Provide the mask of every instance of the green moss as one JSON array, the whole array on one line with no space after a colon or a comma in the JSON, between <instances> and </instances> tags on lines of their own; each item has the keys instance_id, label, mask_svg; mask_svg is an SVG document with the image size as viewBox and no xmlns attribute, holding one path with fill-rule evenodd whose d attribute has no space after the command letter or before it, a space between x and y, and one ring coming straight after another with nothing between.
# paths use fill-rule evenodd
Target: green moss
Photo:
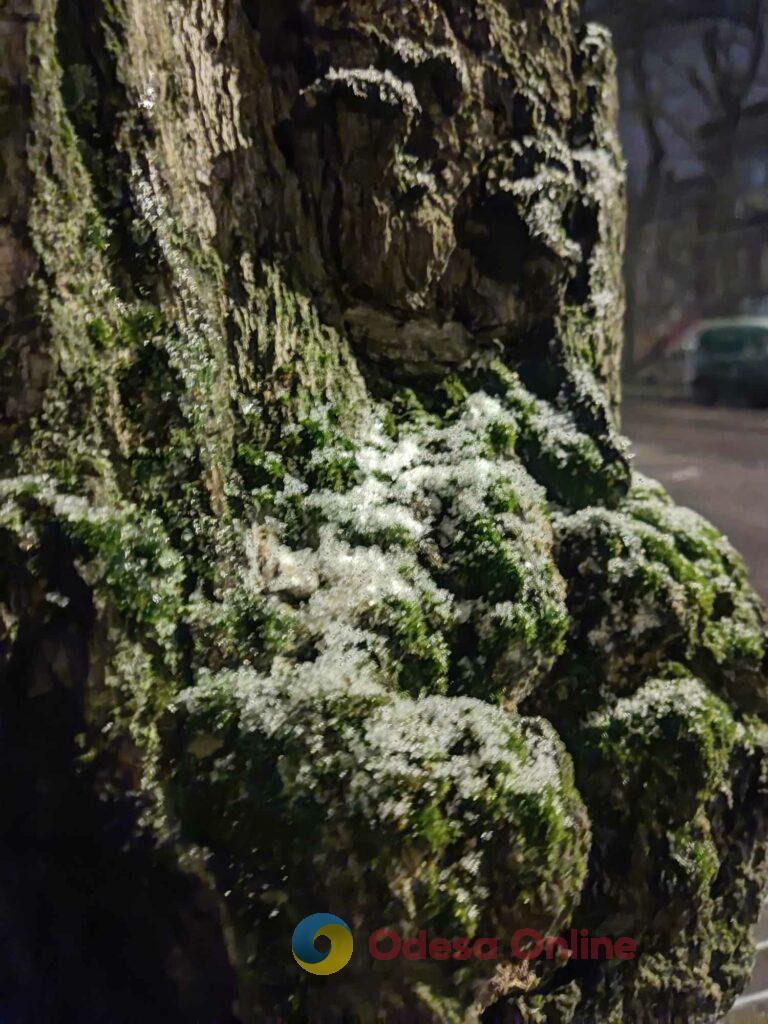
<instances>
[{"instance_id":1,"label":"green moss","mask_svg":"<svg viewBox=\"0 0 768 1024\"><path fill-rule=\"evenodd\" d=\"M576 919L578 926L599 927L605 895L609 892L615 921L640 943L638 963L618 969L607 965L599 974L586 1011L602 1021L611 1006L629 1007L639 1022L647 1005L662 1006L669 1019L700 1020L726 1012L730 1003L723 991L737 991L745 983L753 963L749 919L744 907L765 885L765 866L761 849L767 823L759 807L766 781L765 727L750 721L736 724L726 707L699 682L672 666L666 679L651 681L634 695L593 717L571 742L579 785L591 809L595 840L591 869L603 879L603 891L587 893ZM679 961L692 962L693 970L680 975Z\"/></svg>"},{"instance_id":2,"label":"green moss","mask_svg":"<svg viewBox=\"0 0 768 1024\"><path fill-rule=\"evenodd\" d=\"M451 374L442 381L439 386L439 390L445 397L449 409L459 407L464 404L469 396L469 393L464 383L458 375Z\"/></svg>"},{"instance_id":3,"label":"green moss","mask_svg":"<svg viewBox=\"0 0 768 1024\"><path fill-rule=\"evenodd\" d=\"M513 412L517 421L517 452L535 479L545 487L551 500L572 510L595 504L615 505L629 490L630 476L625 447L615 430L605 399L592 378L586 385L577 374L564 385L559 405L536 398L523 387L518 377L499 362L492 364L480 377L483 385L502 397L505 406Z\"/></svg>"},{"instance_id":4,"label":"green moss","mask_svg":"<svg viewBox=\"0 0 768 1024\"><path fill-rule=\"evenodd\" d=\"M368 620L373 627L383 629L388 636L387 663L398 688L415 696L446 692L450 655L450 649L444 634L448 623L443 609L435 605L431 608L414 601L400 600L391 600L373 610Z\"/></svg>"},{"instance_id":5,"label":"green moss","mask_svg":"<svg viewBox=\"0 0 768 1024\"><path fill-rule=\"evenodd\" d=\"M259 921L271 919L270 940L276 950L292 928L295 909L307 902L327 900L342 880L354 903L341 907L354 920L382 920L409 930L426 918L447 934L499 934L520 920L544 922L577 899L584 870L587 829L572 783L568 763L546 723L521 721L474 701L431 698L415 702L392 697L379 690L305 676L300 685L241 674L220 676L183 695L168 726L166 750L174 752L167 766L184 834L190 841L216 845L233 889L229 900L239 926L250 934ZM355 834L355 855L338 859L339 839L350 830ZM202 736L216 740L207 759L188 753ZM438 969L429 971L434 992L445 988ZM488 967L475 965L462 984L467 985ZM308 844L313 849L310 862L302 855ZM276 889L286 896L275 906Z\"/></svg>"},{"instance_id":6,"label":"green moss","mask_svg":"<svg viewBox=\"0 0 768 1024\"><path fill-rule=\"evenodd\" d=\"M689 677L648 682L637 694L620 700L609 709L588 720L579 733L580 752L577 761L585 780L590 777L589 792L597 807L602 799L608 802L613 812L625 817L684 823L692 819L696 810L712 797L721 783L736 736L736 727L726 706L697 680Z\"/></svg>"},{"instance_id":7,"label":"green moss","mask_svg":"<svg viewBox=\"0 0 768 1024\"><path fill-rule=\"evenodd\" d=\"M710 653L717 664L724 667L737 666L754 666L755 672L766 654L766 644L764 634L752 623L735 621L732 617L709 622L704 626L703 641L705 649Z\"/></svg>"},{"instance_id":8,"label":"green moss","mask_svg":"<svg viewBox=\"0 0 768 1024\"><path fill-rule=\"evenodd\" d=\"M255 490L259 488L266 488L268 492L284 482L285 476L285 467L282 459L274 453L265 451L249 442L243 442L238 445L235 464L242 477L244 485L248 490Z\"/></svg>"},{"instance_id":9,"label":"green moss","mask_svg":"<svg viewBox=\"0 0 768 1024\"><path fill-rule=\"evenodd\" d=\"M197 593L191 603L188 617L194 644L194 665L196 669L216 670L244 665L268 667L274 656L293 654L300 642L300 623L293 609L277 600L254 595L241 584L230 588L221 601L209 601Z\"/></svg>"},{"instance_id":10,"label":"green moss","mask_svg":"<svg viewBox=\"0 0 768 1024\"><path fill-rule=\"evenodd\" d=\"M512 425L504 421L499 421L490 425L488 432L488 440L491 450L494 455L511 455L514 453L517 440L517 431Z\"/></svg>"},{"instance_id":11,"label":"green moss","mask_svg":"<svg viewBox=\"0 0 768 1024\"><path fill-rule=\"evenodd\" d=\"M670 856L683 876L675 885L688 888L695 900L700 901L706 898L720 868L720 860L719 853L710 833L709 821L703 815L701 821L688 822L669 835Z\"/></svg>"},{"instance_id":12,"label":"green moss","mask_svg":"<svg viewBox=\"0 0 768 1024\"><path fill-rule=\"evenodd\" d=\"M521 595L525 570L523 560L515 547L505 538L496 522L490 518L480 518L463 523L457 542L455 573L463 591L476 598L487 594L490 599L499 601L516 599Z\"/></svg>"},{"instance_id":13,"label":"green moss","mask_svg":"<svg viewBox=\"0 0 768 1024\"><path fill-rule=\"evenodd\" d=\"M98 348L104 349L110 346L113 340L113 335L111 330L104 320L99 318L89 321L86 328L90 341Z\"/></svg>"},{"instance_id":14,"label":"green moss","mask_svg":"<svg viewBox=\"0 0 768 1024\"><path fill-rule=\"evenodd\" d=\"M56 524L72 544L85 566L84 570L91 585L104 590L134 636L154 641L173 665L175 632L185 606L183 591L183 559L171 545L160 520L152 514L127 505L120 507L100 507L90 504L85 499L58 493L45 478L5 482L2 492L10 506L17 506L16 518L25 517L42 525L47 522Z\"/></svg>"},{"instance_id":15,"label":"green moss","mask_svg":"<svg viewBox=\"0 0 768 1024\"><path fill-rule=\"evenodd\" d=\"M668 659L680 662L712 681L721 695L749 706L763 702L765 693L761 666L766 648L763 614L734 553L710 525L693 513L674 506L659 488L638 478L626 502L613 511L597 510L555 518L558 566L569 584L569 606L579 627L582 656L591 661L593 672L613 688L626 688Z\"/></svg>"}]
</instances>

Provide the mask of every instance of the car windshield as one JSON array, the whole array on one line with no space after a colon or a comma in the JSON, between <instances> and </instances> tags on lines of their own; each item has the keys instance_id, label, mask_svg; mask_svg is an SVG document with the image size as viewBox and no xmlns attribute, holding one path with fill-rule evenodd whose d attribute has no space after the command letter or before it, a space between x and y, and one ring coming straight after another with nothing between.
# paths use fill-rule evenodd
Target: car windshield
<instances>
[{"instance_id":1,"label":"car windshield","mask_svg":"<svg viewBox=\"0 0 768 1024\"><path fill-rule=\"evenodd\" d=\"M701 352L710 355L726 355L730 356L743 354L750 350L765 350L768 339L768 329L754 326L726 326L706 330L700 336L699 347Z\"/></svg>"}]
</instances>

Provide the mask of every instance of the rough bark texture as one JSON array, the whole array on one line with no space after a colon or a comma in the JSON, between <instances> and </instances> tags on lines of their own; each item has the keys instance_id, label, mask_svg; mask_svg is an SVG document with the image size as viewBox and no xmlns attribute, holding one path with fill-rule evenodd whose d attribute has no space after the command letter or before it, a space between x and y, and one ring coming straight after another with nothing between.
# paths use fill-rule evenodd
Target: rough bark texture
<instances>
[{"instance_id":1,"label":"rough bark texture","mask_svg":"<svg viewBox=\"0 0 768 1024\"><path fill-rule=\"evenodd\" d=\"M641 1024L714 1021L740 988L752 958L748 934L763 886L766 836L766 619L737 555L711 527L632 472L615 420L622 298L623 185L610 42L597 28L579 29L569 0L273 0L6 0L2 7L2 160L0 293L3 303L2 710L8 924L4 1016L27 1020L223 1021L237 986L237 1019ZM364 947L334 978L312 979L290 957L291 930L306 914L329 909L362 935L386 923L406 933L506 935L518 926L632 935L642 948L637 962L368 964ZM32 889L46 938L28 925Z\"/></svg>"}]
</instances>

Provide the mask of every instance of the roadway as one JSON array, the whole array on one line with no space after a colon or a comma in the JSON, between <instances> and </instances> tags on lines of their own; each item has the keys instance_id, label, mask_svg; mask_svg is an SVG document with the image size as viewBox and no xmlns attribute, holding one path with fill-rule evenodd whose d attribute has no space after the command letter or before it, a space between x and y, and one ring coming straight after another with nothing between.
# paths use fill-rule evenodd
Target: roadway
<instances>
[{"instance_id":1,"label":"roadway","mask_svg":"<svg viewBox=\"0 0 768 1024\"><path fill-rule=\"evenodd\" d=\"M683 402L657 401L627 397L623 412L623 431L632 440L638 469L662 482L677 501L698 511L724 532L746 560L755 587L768 600L768 412L741 408L716 407L706 408Z\"/></svg>"}]
</instances>

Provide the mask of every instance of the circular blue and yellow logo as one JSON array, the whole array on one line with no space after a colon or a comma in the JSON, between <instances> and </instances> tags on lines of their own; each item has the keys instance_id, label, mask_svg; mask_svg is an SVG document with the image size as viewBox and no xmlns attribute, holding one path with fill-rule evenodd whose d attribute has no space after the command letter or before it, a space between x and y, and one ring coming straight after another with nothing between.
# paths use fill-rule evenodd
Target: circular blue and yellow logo
<instances>
[{"instance_id":1,"label":"circular blue and yellow logo","mask_svg":"<svg viewBox=\"0 0 768 1024\"><path fill-rule=\"evenodd\" d=\"M293 933L292 942L293 956L301 968L314 975L327 976L338 972L349 963L353 952L353 939L351 931L343 920L333 915L325 913L319 913L308 916L300 922ZM330 939L331 947L327 952L321 952L315 946L315 942L321 935Z\"/></svg>"}]
</instances>

